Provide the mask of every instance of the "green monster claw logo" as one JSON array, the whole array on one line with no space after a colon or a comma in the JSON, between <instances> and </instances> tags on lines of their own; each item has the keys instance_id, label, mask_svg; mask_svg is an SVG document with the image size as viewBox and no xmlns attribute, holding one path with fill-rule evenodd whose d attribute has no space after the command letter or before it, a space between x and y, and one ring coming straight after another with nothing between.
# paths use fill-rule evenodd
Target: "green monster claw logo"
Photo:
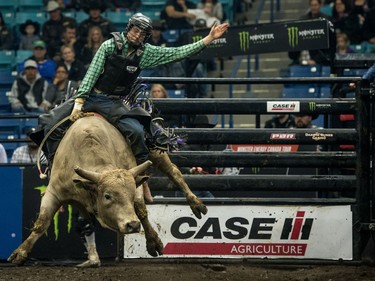
<instances>
[{"instance_id":1,"label":"green monster claw logo","mask_svg":"<svg viewBox=\"0 0 375 281\"><path fill-rule=\"evenodd\" d=\"M309 101L309 107L310 111L315 111L316 109L316 102L311 101L310 103Z\"/></svg>"},{"instance_id":2,"label":"green monster claw logo","mask_svg":"<svg viewBox=\"0 0 375 281\"><path fill-rule=\"evenodd\" d=\"M54 228L55 240L58 240L59 236L59 214L61 210L64 210L62 205L62 207L55 213L53 220L54 222ZM73 209L71 205L69 205L67 206L68 212L67 231L69 233L71 232L72 224L72 219ZM33 189L39 190L41 194L41 195L45 193L47 186L43 185L42 186L36 187Z\"/></svg>"},{"instance_id":3,"label":"green monster claw logo","mask_svg":"<svg viewBox=\"0 0 375 281\"><path fill-rule=\"evenodd\" d=\"M240 49L245 52L249 50L250 48L250 34L249 32L243 31L238 33L240 41Z\"/></svg>"},{"instance_id":4,"label":"green monster claw logo","mask_svg":"<svg viewBox=\"0 0 375 281\"><path fill-rule=\"evenodd\" d=\"M251 168L252 174L258 174L260 172L260 168L258 167L253 167Z\"/></svg>"},{"instance_id":5,"label":"green monster claw logo","mask_svg":"<svg viewBox=\"0 0 375 281\"><path fill-rule=\"evenodd\" d=\"M197 42L203 39L203 36L202 36L196 35L198 36L194 36L192 37L193 43Z\"/></svg>"},{"instance_id":6,"label":"green monster claw logo","mask_svg":"<svg viewBox=\"0 0 375 281\"><path fill-rule=\"evenodd\" d=\"M288 34L288 42L290 46L294 48L295 47L298 45L298 27L289 27L287 28Z\"/></svg>"}]
</instances>

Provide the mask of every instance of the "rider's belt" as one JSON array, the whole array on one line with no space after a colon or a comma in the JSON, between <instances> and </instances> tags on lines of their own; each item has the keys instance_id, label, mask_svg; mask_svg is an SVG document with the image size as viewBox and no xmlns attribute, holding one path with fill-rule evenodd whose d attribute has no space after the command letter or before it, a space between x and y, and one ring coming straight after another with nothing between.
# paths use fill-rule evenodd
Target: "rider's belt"
<instances>
[{"instance_id":1,"label":"rider's belt","mask_svg":"<svg viewBox=\"0 0 375 281\"><path fill-rule=\"evenodd\" d=\"M98 94L107 96L107 97L115 99L119 99L119 96L117 95L110 95L106 94L100 90L96 88L93 88L94 92Z\"/></svg>"}]
</instances>

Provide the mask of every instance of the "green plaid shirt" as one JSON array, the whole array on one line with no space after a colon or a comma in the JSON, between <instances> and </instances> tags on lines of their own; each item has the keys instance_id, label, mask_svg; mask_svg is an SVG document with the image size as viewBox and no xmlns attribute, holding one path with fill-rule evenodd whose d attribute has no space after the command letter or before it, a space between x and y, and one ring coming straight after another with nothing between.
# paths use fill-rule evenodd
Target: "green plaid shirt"
<instances>
[{"instance_id":1,"label":"green plaid shirt","mask_svg":"<svg viewBox=\"0 0 375 281\"><path fill-rule=\"evenodd\" d=\"M143 69L149 68L179 60L186 58L199 52L204 49L205 46L202 39L201 41L179 47L163 47L151 45L147 43L145 44L144 53L141 59L139 67ZM84 98L88 96L103 70L105 63L107 57L114 52L116 47L114 39L112 38L102 43L102 44L95 55L79 88L76 97ZM123 33L120 34L125 44L122 52L125 57L127 54L129 45Z\"/></svg>"}]
</instances>

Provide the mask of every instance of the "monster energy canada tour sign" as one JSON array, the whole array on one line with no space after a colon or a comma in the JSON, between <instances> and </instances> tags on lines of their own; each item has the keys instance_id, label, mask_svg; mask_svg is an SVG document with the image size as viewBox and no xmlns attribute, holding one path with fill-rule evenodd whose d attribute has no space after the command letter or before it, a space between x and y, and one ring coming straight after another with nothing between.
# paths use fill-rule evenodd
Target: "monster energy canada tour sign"
<instances>
[{"instance_id":1,"label":"monster energy canada tour sign","mask_svg":"<svg viewBox=\"0 0 375 281\"><path fill-rule=\"evenodd\" d=\"M275 52L285 52L306 50L325 49L329 49L329 36L332 36L329 26L331 24L325 19L317 19L313 20L304 20L254 25L238 26L230 27L228 31L220 38L214 41L203 51L193 58L203 58L219 56L229 56L255 54ZM197 42L207 34L207 30L191 32L190 42Z\"/></svg>"}]
</instances>

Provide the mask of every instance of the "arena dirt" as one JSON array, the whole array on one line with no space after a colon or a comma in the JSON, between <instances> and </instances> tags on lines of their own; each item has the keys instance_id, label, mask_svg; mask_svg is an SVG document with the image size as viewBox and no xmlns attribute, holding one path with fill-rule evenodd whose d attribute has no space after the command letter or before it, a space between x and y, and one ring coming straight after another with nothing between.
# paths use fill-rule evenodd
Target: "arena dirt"
<instances>
[{"instance_id":1,"label":"arena dirt","mask_svg":"<svg viewBox=\"0 0 375 281\"><path fill-rule=\"evenodd\" d=\"M29 262L25 265L19 267L10 265L5 262L0 263L0 281L22 281L26 280L37 281L73 281L77 280L82 281L119 281L125 280L138 281L172 281L213 280L218 281L222 280L255 281L265 280L272 281L340 281L375 280L375 267L362 265L343 264L341 265L283 265L279 264L275 265L262 265L245 262L215 263L180 262L178 263L152 262L145 260L134 260L130 261L124 261L116 263L112 262L104 262L102 267L94 269L84 269L76 268L74 263L59 262L51 263L47 263Z\"/></svg>"}]
</instances>

